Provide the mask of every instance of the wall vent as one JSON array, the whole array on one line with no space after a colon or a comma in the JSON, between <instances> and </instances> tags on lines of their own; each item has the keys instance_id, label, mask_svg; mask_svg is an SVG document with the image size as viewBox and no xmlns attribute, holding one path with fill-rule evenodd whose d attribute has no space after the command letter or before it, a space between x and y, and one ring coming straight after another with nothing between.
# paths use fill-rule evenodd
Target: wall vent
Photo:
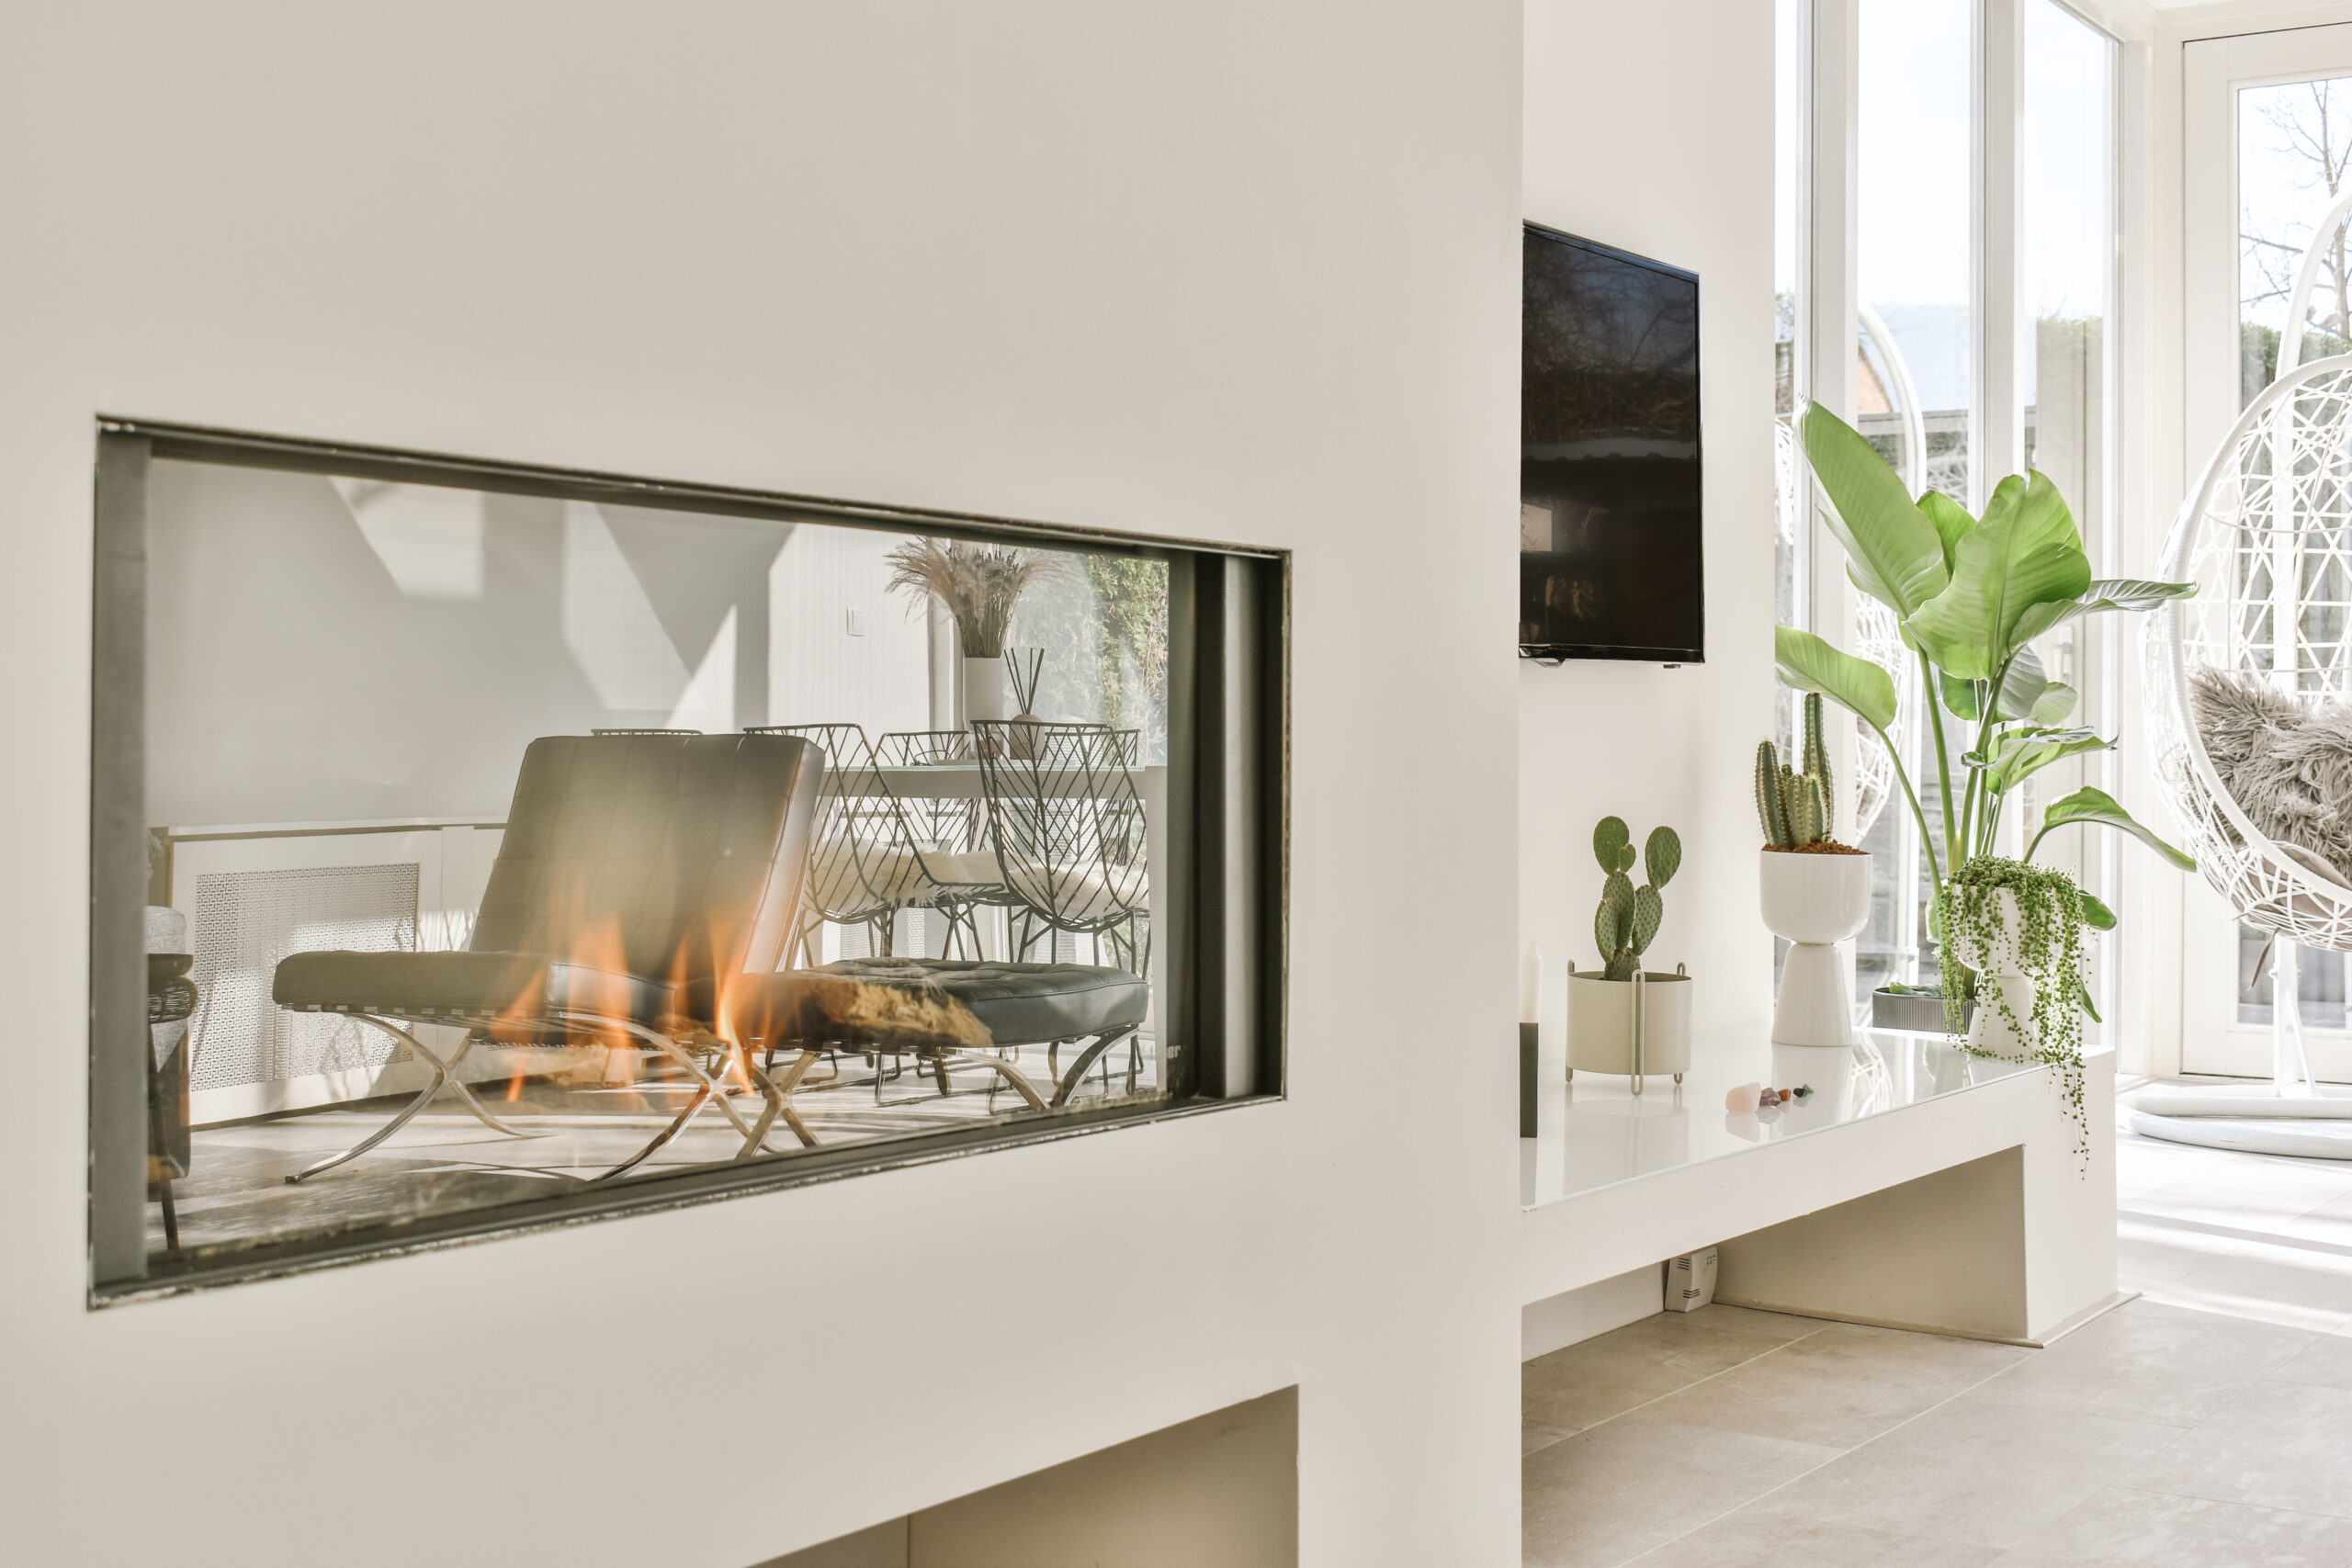
<instances>
[{"instance_id":1,"label":"wall vent","mask_svg":"<svg viewBox=\"0 0 2352 1568\"><path fill-rule=\"evenodd\" d=\"M290 953L324 950L412 951L417 947L420 866L410 863L208 874L197 878L192 975L201 1000L189 1030L193 1042L191 1088L198 1090L266 1083L326 1072L372 1068L409 1055L379 1031L347 1018L282 1010L270 998L276 964Z\"/></svg>"}]
</instances>

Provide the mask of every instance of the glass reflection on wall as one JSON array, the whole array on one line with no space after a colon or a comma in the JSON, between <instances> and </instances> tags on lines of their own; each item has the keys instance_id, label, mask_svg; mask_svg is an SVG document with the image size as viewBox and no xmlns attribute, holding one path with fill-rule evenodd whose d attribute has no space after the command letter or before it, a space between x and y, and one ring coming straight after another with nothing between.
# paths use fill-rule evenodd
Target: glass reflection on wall
<instances>
[{"instance_id":1,"label":"glass reflection on wall","mask_svg":"<svg viewBox=\"0 0 2352 1568\"><path fill-rule=\"evenodd\" d=\"M1150 918L1161 871L1168 679L1168 562L1153 557L954 542L820 521L782 522L159 459L151 468L147 736L150 951L171 958L152 1109L150 1253L198 1258L715 1165L1153 1097L1166 1082ZM907 968L908 958L1027 964L1028 1011L990 1010Z\"/></svg>"}]
</instances>

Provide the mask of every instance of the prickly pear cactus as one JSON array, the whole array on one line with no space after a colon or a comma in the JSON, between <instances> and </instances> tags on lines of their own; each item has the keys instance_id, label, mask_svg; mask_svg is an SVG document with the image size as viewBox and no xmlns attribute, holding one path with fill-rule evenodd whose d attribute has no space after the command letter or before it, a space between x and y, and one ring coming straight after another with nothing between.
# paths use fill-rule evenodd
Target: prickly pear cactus
<instances>
[{"instance_id":1,"label":"prickly pear cactus","mask_svg":"<svg viewBox=\"0 0 2352 1568\"><path fill-rule=\"evenodd\" d=\"M1639 856L1648 880L1637 889L1627 874L1637 861L1629 829L1620 818L1602 818L1594 834L1595 857L1606 874L1600 903L1596 912L1594 930L1607 980L1630 980L1640 968L1642 955L1655 939L1665 913L1659 889L1679 871L1683 852L1678 833L1665 826L1652 830Z\"/></svg>"}]
</instances>

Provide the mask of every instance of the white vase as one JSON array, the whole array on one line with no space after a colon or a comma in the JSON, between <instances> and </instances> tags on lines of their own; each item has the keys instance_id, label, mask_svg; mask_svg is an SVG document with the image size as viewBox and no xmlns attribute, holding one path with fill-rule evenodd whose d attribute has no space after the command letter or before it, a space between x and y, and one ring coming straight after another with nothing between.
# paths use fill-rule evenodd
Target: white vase
<instances>
[{"instance_id":1,"label":"white vase","mask_svg":"<svg viewBox=\"0 0 2352 1568\"><path fill-rule=\"evenodd\" d=\"M1853 1003L1836 944L1859 933L1869 919L1873 858L1871 854L1809 853L1767 849L1760 852L1759 887L1761 914L1769 929L1792 944L1784 961L1771 1037L1775 1044L1849 1047L1854 1043Z\"/></svg>"},{"instance_id":2,"label":"white vase","mask_svg":"<svg viewBox=\"0 0 2352 1568\"><path fill-rule=\"evenodd\" d=\"M1002 660L967 658L963 660L965 712L966 723L977 720L1002 720L1013 716L1009 673Z\"/></svg>"},{"instance_id":3,"label":"white vase","mask_svg":"<svg viewBox=\"0 0 2352 1568\"><path fill-rule=\"evenodd\" d=\"M1644 972L1641 982L1607 980L1600 970L1571 971L1567 977L1568 1074L1581 1070L1631 1076L1634 1094L1641 1094L1645 1075L1672 1074L1678 1081L1690 1068L1692 985L1688 975ZM1638 1001L1641 1027L1637 1036L1634 1025Z\"/></svg>"}]
</instances>

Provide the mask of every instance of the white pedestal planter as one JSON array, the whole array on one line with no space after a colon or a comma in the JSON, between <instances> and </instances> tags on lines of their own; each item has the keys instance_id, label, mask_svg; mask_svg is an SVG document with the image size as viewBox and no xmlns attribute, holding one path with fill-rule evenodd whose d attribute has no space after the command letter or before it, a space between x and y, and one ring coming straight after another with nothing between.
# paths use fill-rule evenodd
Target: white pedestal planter
<instances>
[{"instance_id":1,"label":"white pedestal planter","mask_svg":"<svg viewBox=\"0 0 2352 1568\"><path fill-rule=\"evenodd\" d=\"M1849 984L1835 945L1856 935L1869 920L1873 857L1869 854L1807 853L1767 849L1760 852L1760 906L1766 926L1792 944L1784 963L1770 1039L1778 1044L1849 1047L1855 1040Z\"/></svg>"},{"instance_id":2,"label":"white pedestal planter","mask_svg":"<svg viewBox=\"0 0 2352 1568\"><path fill-rule=\"evenodd\" d=\"M1644 972L1637 980L1610 981L1600 973L1571 970L1567 977L1568 1076L1581 1070L1630 1076L1634 1095L1642 1094L1645 1075L1670 1074L1679 1081L1690 1066L1692 986L1687 974Z\"/></svg>"}]
</instances>

